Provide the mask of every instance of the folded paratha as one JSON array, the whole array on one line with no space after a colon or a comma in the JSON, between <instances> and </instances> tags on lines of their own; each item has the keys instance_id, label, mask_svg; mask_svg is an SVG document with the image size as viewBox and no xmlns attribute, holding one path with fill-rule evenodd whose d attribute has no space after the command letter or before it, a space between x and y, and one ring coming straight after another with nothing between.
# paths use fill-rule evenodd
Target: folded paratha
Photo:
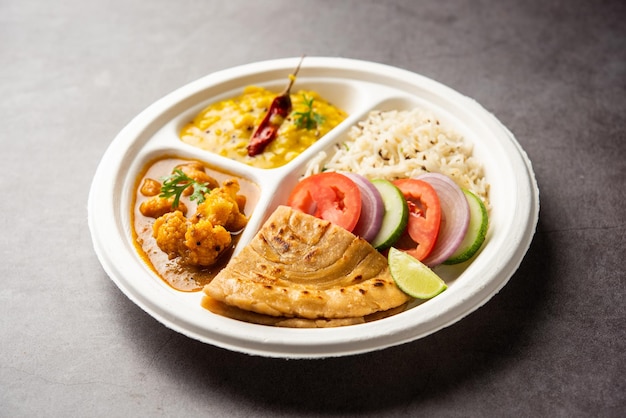
<instances>
[{"instance_id":1,"label":"folded paratha","mask_svg":"<svg viewBox=\"0 0 626 418\"><path fill-rule=\"evenodd\" d=\"M369 243L336 225L285 206L279 206L248 245L203 289L208 299L204 306L222 314L253 322L287 326L324 326L342 325L363 322L370 315L400 307L410 298L398 288L389 272L387 259L372 247ZM263 315L245 315L242 311ZM286 321L291 318L304 320Z\"/></svg>"}]
</instances>

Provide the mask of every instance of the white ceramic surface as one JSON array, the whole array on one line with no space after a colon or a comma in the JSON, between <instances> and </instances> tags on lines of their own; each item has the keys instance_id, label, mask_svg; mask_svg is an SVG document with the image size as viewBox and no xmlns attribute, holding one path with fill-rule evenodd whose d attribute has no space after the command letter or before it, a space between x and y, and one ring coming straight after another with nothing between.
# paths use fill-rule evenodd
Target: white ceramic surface
<instances>
[{"instance_id":1,"label":"white ceramic surface","mask_svg":"<svg viewBox=\"0 0 626 418\"><path fill-rule=\"evenodd\" d=\"M234 351L271 357L308 358L348 355L380 349L421 338L458 321L485 303L504 286L517 269L529 246L535 231L539 209L539 193L530 162L514 136L490 113L474 101L439 83L411 72L381 64L340 58L307 57L304 61L294 89L312 89L349 113L349 118L288 165L272 170L256 169L182 143L177 137L180 127L211 102L238 95L244 86L253 84L280 90L300 58L291 58L250 64L214 73L181 88L153 104L135 118L119 133L105 153L94 177L88 203L89 224L96 253L107 274L132 301L163 324L192 338ZM261 196L239 244L239 248L251 239L264 220L277 205L286 201L287 194L301 173L308 158L346 136L349 128L373 109L408 109L419 106L432 110L441 120L474 144L474 154L484 165L490 188L491 211L489 232L482 250L469 264L453 267L441 267L436 270L448 282L449 288L439 296L392 317L360 325L326 329L287 329L250 324L215 315L200 306L201 294L179 292L168 286L146 266L137 253L132 241L130 215L135 182L142 169L157 156L175 155L201 160L213 167L248 178L260 186Z\"/></svg>"}]
</instances>

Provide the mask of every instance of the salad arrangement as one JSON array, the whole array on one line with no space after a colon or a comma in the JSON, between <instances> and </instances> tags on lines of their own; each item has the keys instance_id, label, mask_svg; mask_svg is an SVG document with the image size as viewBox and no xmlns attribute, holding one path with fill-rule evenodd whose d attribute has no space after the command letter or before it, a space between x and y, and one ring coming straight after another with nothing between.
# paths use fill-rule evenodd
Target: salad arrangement
<instances>
[{"instance_id":1,"label":"salad arrangement","mask_svg":"<svg viewBox=\"0 0 626 418\"><path fill-rule=\"evenodd\" d=\"M488 226L488 212L482 200L469 190L463 189L447 176L437 173L426 173L413 178L405 178L392 181L381 179L368 179L360 174L329 171L311 175L300 181L292 191L288 199L287 205L303 212L331 222L342 227L367 241L381 253L393 249L389 261L398 259L395 251L399 250L411 256L421 264L430 268L443 264L457 264L470 260L478 251L484 242Z\"/></svg>"}]
</instances>

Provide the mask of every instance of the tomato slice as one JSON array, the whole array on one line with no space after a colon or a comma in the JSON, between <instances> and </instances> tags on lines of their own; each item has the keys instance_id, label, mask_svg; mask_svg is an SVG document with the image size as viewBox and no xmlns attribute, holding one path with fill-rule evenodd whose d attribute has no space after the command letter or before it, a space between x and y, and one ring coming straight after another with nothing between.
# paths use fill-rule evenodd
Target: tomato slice
<instances>
[{"instance_id":1,"label":"tomato slice","mask_svg":"<svg viewBox=\"0 0 626 418\"><path fill-rule=\"evenodd\" d=\"M307 177L298 183L289 196L287 204L293 208L333 223L351 231L356 227L361 211L361 194L357 185L348 177L336 172L324 172Z\"/></svg>"},{"instance_id":2,"label":"tomato slice","mask_svg":"<svg viewBox=\"0 0 626 418\"><path fill-rule=\"evenodd\" d=\"M424 181L415 179L401 179L393 182L394 185L400 189L408 203L409 211L409 218L407 228L407 233L402 241L403 247L407 245L408 240L418 245L414 248L401 248L420 261L425 259L431 252L437 240L441 222L442 213L438 196L434 188L428 183Z\"/></svg>"}]
</instances>

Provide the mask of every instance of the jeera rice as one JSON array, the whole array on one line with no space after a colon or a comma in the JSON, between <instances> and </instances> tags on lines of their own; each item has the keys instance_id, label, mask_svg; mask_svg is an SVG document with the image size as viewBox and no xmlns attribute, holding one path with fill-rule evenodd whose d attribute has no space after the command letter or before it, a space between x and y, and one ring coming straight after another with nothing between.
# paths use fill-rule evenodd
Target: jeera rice
<instances>
[{"instance_id":1,"label":"jeera rice","mask_svg":"<svg viewBox=\"0 0 626 418\"><path fill-rule=\"evenodd\" d=\"M324 171L339 171L359 173L370 179L381 178L389 180L416 177L423 173L434 172L449 176L461 187L469 190L481 197L489 209L489 185L485 180L483 167L473 156L473 146L458 133L443 126L433 114L421 108L416 108L411 110L371 111L366 119L353 126L348 133L348 140L338 143L332 150L320 152L308 164L305 176Z\"/></svg>"}]
</instances>

